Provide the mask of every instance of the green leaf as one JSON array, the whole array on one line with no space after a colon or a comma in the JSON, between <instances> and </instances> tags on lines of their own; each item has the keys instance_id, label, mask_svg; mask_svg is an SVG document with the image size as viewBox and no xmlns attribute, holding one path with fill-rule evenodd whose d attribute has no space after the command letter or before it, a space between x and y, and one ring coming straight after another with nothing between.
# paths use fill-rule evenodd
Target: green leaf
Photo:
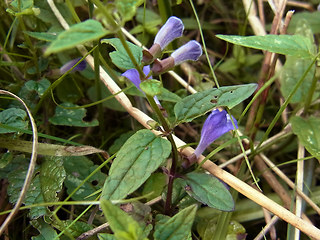
<instances>
[{"instance_id":1,"label":"green leaf","mask_svg":"<svg viewBox=\"0 0 320 240\"><path fill-rule=\"evenodd\" d=\"M198 206L194 205L190 205L192 206L187 207L171 218L164 223L157 227L154 233L154 236L155 240L183 240L187 239L191 229L196 212Z\"/></svg>"},{"instance_id":2,"label":"green leaf","mask_svg":"<svg viewBox=\"0 0 320 240\"><path fill-rule=\"evenodd\" d=\"M110 227L114 233L116 239L131 240L142 240L141 236L143 235L143 231L135 220L118 207L113 205L110 201L103 199L101 199L101 203L100 204L106 219L110 225Z\"/></svg>"},{"instance_id":3,"label":"green leaf","mask_svg":"<svg viewBox=\"0 0 320 240\"><path fill-rule=\"evenodd\" d=\"M165 160L169 156L171 148L169 141L155 135L149 130L144 129L137 132L127 140L127 141L119 151L116 158L111 166L108 177L104 185L101 198L104 199L116 200L125 198L129 194L133 192L143 184L150 176Z\"/></svg>"},{"instance_id":4,"label":"green leaf","mask_svg":"<svg viewBox=\"0 0 320 240\"><path fill-rule=\"evenodd\" d=\"M166 175L165 175L162 173L155 173L153 174L152 174L150 178L149 178L144 186L142 193L144 195L148 194L148 193L152 192L152 194L147 197L147 201L151 200L161 195L161 194L163 190L166 185Z\"/></svg>"},{"instance_id":5,"label":"green leaf","mask_svg":"<svg viewBox=\"0 0 320 240\"><path fill-rule=\"evenodd\" d=\"M116 9L118 10L122 17L124 22L131 20L133 20L132 19L136 13L137 7L143 3L143 0L117 0L115 1Z\"/></svg>"},{"instance_id":6,"label":"green leaf","mask_svg":"<svg viewBox=\"0 0 320 240\"><path fill-rule=\"evenodd\" d=\"M57 196L57 192L61 191L64 180L66 176L66 174L65 170L63 166L63 158L61 157L46 157L44 162L41 164L40 177L41 191L46 202L54 202L58 200Z\"/></svg>"},{"instance_id":7,"label":"green leaf","mask_svg":"<svg viewBox=\"0 0 320 240\"><path fill-rule=\"evenodd\" d=\"M98 233L98 235L97 235L99 240L117 240L114 235L106 233Z\"/></svg>"},{"instance_id":8,"label":"green leaf","mask_svg":"<svg viewBox=\"0 0 320 240\"><path fill-rule=\"evenodd\" d=\"M185 189L190 196L194 198L200 202L205 204L210 207L218 209L224 211L234 211L234 202L232 197L230 193L224 185L218 179L213 176L208 174L202 173L191 172L186 175L185 181Z\"/></svg>"},{"instance_id":9,"label":"green leaf","mask_svg":"<svg viewBox=\"0 0 320 240\"><path fill-rule=\"evenodd\" d=\"M94 163L84 156L78 157L64 157L64 167L66 171L67 175L64 183L67 189L67 193L70 194L81 184L83 180L87 178L98 166L93 164ZM84 200L94 200L96 196L87 197L102 188L106 178L106 175L99 170L98 172L86 181L72 197L75 200L83 201Z\"/></svg>"},{"instance_id":10,"label":"green leaf","mask_svg":"<svg viewBox=\"0 0 320 240\"><path fill-rule=\"evenodd\" d=\"M50 45L47 49L45 53L47 56L52 53L56 53L72 48L76 47L78 45L98 39L102 37L108 33L101 24L101 23L95 20L90 19L83 22L73 25L67 30L64 31L59 34L56 40L52 41Z\"/></svg>"},{"instance_id":11,"label":"green leaf","mask_svg":"<svg viewBox=\"0 0 320 240\"><path fill-rule=\"evenodd\" d=\"M9 201L15 204L19 196L24 183L28 167L28 163L29 159L24 158L24 156L17 156L10 165L15 166L13 170L8 174L8 178L9 184L7 192L9 196ZM30 205L44 202L44 199L41 190L40 178L38 174L32 180L23 203L27 205ZM32 219L34 219L47 214L49 210L45 207L35 207L30 209L29 216ZM35 169L38 170L38 168Z\"/></svg>"},{"instance_id":12,"label":"green leaf","mask_svg":"<svg viewBox=\"0 0 320 240\"><path fill-rule=\"evenodd\" d=\"M21 109L17 108L9 108L0 112L0 127L2 123L16 128L27 129L28 125L28 121L26 121L27 115L25 111ZM11 133L16 131L6 129L4 128L0 128L0 133Z\"/></svg>"},{"instance_id":13,"label":"green leaf","mask_svg":"<svg viewBox=\"0 0 320 240\"><path fill-rule=\"evenodd\" d=\"M219 38L226 41L234 44L243 46L267 51L281 54L303 58L314 58L315 56L313 51L313 47L311 41L306 37L298 35L276 35L254 36L248 36L226 35L215 35Z\"/></svg>"},{"instance_id":14,"label":"green leaf","mask_svg":"<svg viewBox=\"0 0 320 240\"><path fill-rule=\"evenodd\" d=\"M287 56L285 64L281 71L280 80L281 87L280 89L283 96L287 98L293 90L295 85L301 78L314 60L310 59L303 59L291 56ZM304 79L301 85L291 99L290 103L297 103L302 102L306 99L313 81L314 76L316 69L315 63ZM314 53L316 48L314 43L314 39L313 34L310 27L306 21L302 19L297 26L297 28L295 33L309 38L312 43L314 48ZM315 94L314 98L318 97Z\"/></svg>"},{"instance_id":15,"label":"green leaf","mask_svg":"<svg viewBox=\"0 0 320 240\"><path fill-rule=\"evenodd\" d=\"M125 49L122 44L120 40L116 38L111 38L113 39L103 39L102 38L101 43L106 43L111 45L117 50L115 51L114 51L109 54L113 63L120 69L122 70L126 70L130 69L135 68L135 67ZM137 62L140 63L142 60L143 55L142 52L142 48L135 45L129 42L127 42L128 46Z\"/></svg>"},{"instance_id":16,"label":"green leaf","mask_svg":"<svg viewBox=\"0 0 320 240\"><path fill-rule=\"evenodd\" d=\"M47 223L42 219L37 219L39 220L35 220L31 221L31 224L41 233L37 236L33 237L30 238L33 240L40 240L55 239L59 239L58 236L58 235L54 229Z\"/></svg>"},{"instance_id":17,"label":"green leaf","mask_svg":"<svg viewBox=\"0 0 320 240\"><path fill-rule=\"evenodd\" d=\"M60 105L63 107L57 106L55 111L55 115L49 119L50 122L55 125L75 126L78 127L89 127L98 126L99 124L97 120L96 119L90 122L87 122L83 121L84 116L85 118L86 113L86 109L82 108L78 109L66 109L69 108L74 107L78 107L77 105L70 103L64 103ZM62 108L65 107L67 108Z\"/></svg>"},{"instance_id":18,"label":"green leaf","mask_svg":"<svg viewBox=\"0 0 320 240\"><path fill-rule=\"evenodd\" d=\"M181 100L181 97L165 88L163 88L162 87L161 92L157 97L159 100L171 102L175 102L175 103Z\"/></svg>"},{"instance_id":19,"label":"green leaf","mask_svg":"<svg viewBox=\"0 0 320 240\"><path fill-rule=\"evenodd\" d=\"M42 32L38 32L24 31L25 33L34 38L39 40L44 41L50 42L56 40L57 36L55 33Z\"/></svg>"},{"instance_id":20,"label":"green leaf","mask_svg":"<svg viewBox=\"0 0 320 240\"><path fill-rule=\"evenodd\" d=\"M183 122L188 122L210 111L214 108L221 106L225 106L230 109L232 108L246 99L251 96L256 89L258 84L247 84L245 85L239 85L224 87L210 89L190 95L184 98L180 101L174 106L174 111L176 118L177 124Z\"/></svg>"},{"instance_id":21,"label":"green leaf","mask_svg":"<svg viewBox=\"0 0 320 240\"><path fill-rule=\"evenodd\" d=\"M152 79L148 79L140 83L140 87L142 91L149 95L153 97L161 93L162 91L163 85L162 87L162 82L161 82L157 80Z\"/></svg>"},{"instance_id":22,"label":"green leaf","mask_svg":"<svg viewBox=\"0 0 320 240\"><path fill-rule=\"evenodd\" d=\"M302 117L295 116L290 119L290 123L292 124L292 128L293 132L297 135L300 141L310 154L311 154L319 160L320 160L320 134L319 136L320 128L320 119L316 118L312 116L310 118L306 119L300 118Z\"/></svg>"},{"instance_id":23,"label":"green leaf","mask_svg":"<svg viewBox=\"0 0 320 240\"><path fill-rule=\"evenodd\" d=\"M314 34L320 33L320 24L319 26L320 18L320 13L319 11L309 12L303 11L305 12L298 12L294 14L291 20L289 25L288 32L293 33L295 32L296 28L296 26L300 24L301 21L306 20L307 20Z\"/></svg>"}]
</instances>

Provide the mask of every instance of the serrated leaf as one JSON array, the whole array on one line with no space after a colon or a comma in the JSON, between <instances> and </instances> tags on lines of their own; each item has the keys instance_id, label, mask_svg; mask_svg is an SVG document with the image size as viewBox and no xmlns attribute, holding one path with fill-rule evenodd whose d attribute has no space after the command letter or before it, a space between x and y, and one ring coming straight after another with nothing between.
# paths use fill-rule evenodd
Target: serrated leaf
<instances>
[{"instance_id":1,"label":"serrated leaf","mask_svg":"<svg viewBox=\"0 0 320 240\"><path fill-rule=\"evenodd\" d=\"M67 108L73 107L78 107L77 105L70 103L62 103L61 105L62 107L58 106L56 107L55 114L53 117L49 118L49 120L52 124L57 125L73 126L82 127L87 127L98 126L99 123L96 119L90 122L87 122L83 121L84 116L85 118L86 113L86 109L82 108L78 109L69 109Z\"/></svg>"},{"instance_id":2,"label":"serrated leaf","mask_svg":"<svg viewBox=\"0 0 320 240\"><path fill-rule=\"evenodd\" d=\"M219 38L226 41L234 44L243 46L267 51L301 58L314 58L315 56L313 51L313 47L311 41L306 37L298 35L276 35L254 36L248 36L226 35L215 35Z\"/></svg>"},{"instance_id":3,"label":"serrated leaf","mask_svg":"<svg viewBox=\"0 0 320 240\"><path fill-rule=\"evenodd\" d=\"M9 201L15 204L19 196L24 183L28 167L28 163L29 159L23 158L25 157L21 155L14 158L10 165L7 167L14 166L8 175L8 180L9 184L7 192L9 197ZM30 205L45 202L41 190L40 179L39 175L36 175L31 182L25 198L23 202L27 205ZM48 213L48 209L45 207L35 207L30 209L28 216L32 219L37 218ZM38 170L38 168L35 169Z\"/></svg>"},{"instance_id":4,"label":"serrated leaf","mask_svg":"<svg viewBox=\"0 0 320 240\"><path fill-rule=\"evenodd\" d=\"M291 56L287 56L285 64L281 71L280 80L281 87L280 89L282 94L286 99L290 94L294 88L296 84L301 78L305 73L305 72L313 61L312 59L303 59ZM306 99L313 81L314 76L316 69L315 63L305 77L301 85L293 96L290 101L292 103L297 103L302 102ZM309 38L312 43L315 52L316 47L314 43L314 39L313 34L310 27L306 21L302 19L297 26L297 28L295 33ZM315 94L314 98L318 97Z\"/></svg>"},{"instance_id":5,"label":"serrated leaf","mask_svg":"<svg viewBox=\"0 0 320 240\"><path fill-rule=\"evenodd\" d=\"M191 121L195 118L203 115L214 108L221 106L225 106L230 109L232 108L246 99L251 96L256 89L258 84L246 84L244 85L239 85L216 88L210 89L190 95L184 98L180 101L174 106L174 111L176 118L176 123L187 122Z\"/></svg>"},{"instance_id":6,"label":"serrated leaf","mask_svg":"<svg viewBox=\"0 0 320 240\"><path fill-rule=\"evenodd\" d=\"M78 157L64 157L64 167L66 171L67 175L66 179L64 183L67 188L67 193L70 194L81 184L83 180L87 178L98 166L93 164L94 163L84 156ZM75 200L83 201L84 199L89 201L95 199L95 196L87 197L100 189L101 189L103 185L106 178L106 175L99 170L98 172L86 181L72 197Z\"/></svg>"},{"instance_id":7,"label":"serrated leaf","mask_svg":"<svg viewBox=\"0 0 320 240\"><path fill-rule=\"evenodd\" d=\"M55 239L59 240L58 235L54 229L47 223L42 219L37 219L39 220L35 220L31 221L31 224L41 233L37 236L33 237L30 238L33 240L44 240L51 239Z\"/></svg>"},{"instance_id":8,"label":"serrated leaf","mask_svg":"<svg viewBox=\"0 0 320 240\"><path fill-rule=\"evenodd\" d=\"M23 31L27 34L32 37L42 41L46 41L50 42L55 40L57 37L58 36L54 33L40 32L39 32Z\"/></svg>"},{"instance_id":9,"label":"serrated leaf","mask_svg":"<svg viewBox=\"0 0 320 240\"><path fill-rule=\"evenodd\" d=\"M163 87L161 82L157 80L152 79L148 79L140 83L140 87L142 91L149 95L153 97L161 93Z\"/></svg>"},{"instance_id":10,"label":"serrated leaf","mask_svg":"<svg viewBox=\"0 0 320 240\"><path fill-rule=\"evenodd\" d=\"M293 116L290 120L294 134L296 134L303 145L307 150L307 151L319 160L320 160L320 134L319 136L320 128L320 119L316 118L312 116L310 118L306 119L297 116Z\"/></svg>"},{"instance_id":11,"label":"serrated leaf","mask_svg":"<svg viewBox=\"0 0 320 240\"><path fill-rule=\"evenodd\" d=\"M25 111L21 109L17 108L8 108L10 109L6 109L1 112L0 113L0 124L5 124L16 128L27 129L28 126L27 115ZM16 131L6 129L0 127L0 133L11 133Z\"/></svg>"},{"instance_id":12,"label":"serrated leaf","mask_svg":"<svg viewBox=\"0 0 320 240\"><path fill-rule=\"evenodd\" d=\"M52 53L55 53L75 47L78 45L98 39L102 37L109 32L101 25L101 23L95 20L90 19L85 21L71 26L69 29L62 32L57 36L56 40L52 41L50 45L46 50L45 55L48 55Z\"/></svg>"},{"instance_id":13,"label":"serrated leaf","mask_svg":"<svg viewBox=\"0 0 320 240\"><path fill-rule=\"evenodd\" d=\"M131 20L133 20L132 19L136 13L136 11L137 7L143 3L143 0L116 0L115 2L116 8L120 13L122 17L124 22Z\"/></svg>"},{"instance_id":14,"label":"serrated leaf","mask_svg":"<svg viewBox=\"0 0 320 240\"><path fill-rule=\"evenodd\" d=\"M111 166L108 177L103 187L101 199L105 199L116 200L125 198L129 194L133 192L143 184L150 176L165 160L169 156L171 149L170 143L165 139L158 137L149 130L144 129L137 132L127 140L118 153L116 158Z\"/></svg>"},{"instance_id":15,"label":"serrated leaf","mask_svg":"<svg viewBox=\"0 0 320 240\"><path fill-rule=\"evenodd\" d=\"M57 192L61 191L64 180L66 176L66 174L65 170L63 166L63 158L61 157L46 157L45 161L41 164L40 176L41 190L45 201L48 202L53 202L58 200L57 196Z\"/></svg>"},{"instance_id":16,"label":"serrated leaf","mask_svg":"<svg viewBox=\"0 0 320 240\"><path fill-rule=\"evenodd\" d=\"M57 221L51 222L51 225L61 231L65 230L74 237L78 237L81 234L90 230L92 230L93 227L87 223L85 222L78 221L74 222L73 220L61 220Z\"/></svg>"},{"instance_id":17,"label":"serrated leaf","mask_svg":"<svg viewBox=\"0 0 320 240\"><path fill-rule=\"evenodd\" d=\"M157 227L154 233L154 236L155 240L183 240L187 239L191 229L196 212L197 208L197 206L196 205L192 205L184 209L168 220L164 223Z\"/></svg>"},{"instance_id":18,"label":"serrated leaf","mask_svg":"<svg viewBox=\"0 0 320 240\"><path fill-rule=\"evenodd\" d=\"M115 235L116 239L131 240L141 240L141 236L143 235L143 231L140 227L138 223L130 216L127 214L122 210L116 206L115 206L109 201L105 199L101 199L100 205L107 220L110 225L111 228Z\"/></svg>"},{"instance_id":19,"label":"serrated leaf","mask_svg":"<svg viewBox=\"0 0 320 240\"><path fill-rule=\"evenodd\" d=\"M234 202L232 197L230 193L226 188L223 183L221 183L218 179L213 176L208 174L192 172L187 174L184 180L185 184L185 189L190 196L194 198L200 202L205 204L210 207L218 209L222 211L230 211L234 210Z\"/></svg>"},{"instance_id":20,"label":"serrated leaf","mask_svg":"<svg viewBox=\"0 0 320 240\"><path fill-rule=\"evenodd\" d=\"M114 51L109 54L113 63L120 69L122 70L126 70L130 69L135 68L135 67L125 49L122 44L120 40L116 38L111 38L113 39L103 39L102 38L101 43L106 43L111 45L117 50L115 51ZM142 52L142 48L133 44L129 42L127 42L128 46L137 62L140 63L142 60L142 56L143 56Z\"/></svg>"}]
</instances>

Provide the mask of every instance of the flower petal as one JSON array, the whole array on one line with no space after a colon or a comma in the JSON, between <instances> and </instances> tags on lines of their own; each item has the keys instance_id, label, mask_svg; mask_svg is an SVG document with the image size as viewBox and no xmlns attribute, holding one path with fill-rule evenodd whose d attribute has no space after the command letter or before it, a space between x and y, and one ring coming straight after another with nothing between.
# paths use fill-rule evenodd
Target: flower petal
<instances>
[{"instance_id":1,"label":"flower petal","mask_svg":"<svg viewBox=\"0 0 320 240\"><path fill-rule=\"evenodd\" d=\"M141 81L140 76L138 70L134 69L130 69L128 70L121 75L124 76L128 79L141 91L140 85ZM148 65L143 67L143 71L146 76L150 73L150 66ZM151 77L152 76L148 77L151 78Z\"/></svg>"},{"instance_id":2,"label":"flower petal","mask_svg":"<svg viewBox=\"0 0 320 240\"><path fill-rule=\"evenodd\" d=\"M183 22L179 18L172 16L167 21L161 28L157 34L154 40L154 44L159 44L162 51L171 41L172 41L177 38L181 36L183 36L182 35L184 28Z\"/></svg>"},{"instance_id":3,"label":"flower petal","mask_svg":"<svg viewBox=\"0 0 320 240\"><path fill-rule=\"evenodd\" d=\"M171 54L171 57L173 57L175 62L175 65L177 65L183 62L189 60L197 61L199 58L202 54L202 50L201 46L197 41L193 40L187 43L179 48Z\"/></svg>"},{"instance_id":4,"label":"flower petal","mask_svg":"<svg viewBox=\"0 0 320 240\"><path fill-rule=\"evenodd\" d=\"M71 68L81 60L81 57L74 59L70 61L63 65L60 69L60 73L63 74L70 70ZM77 66L73 68L71 72L82 71L86 68L86 61L81 61Z\"/></svg>"},{"instance_id":5,"label":"flower petal","mask_svg":"<svg viewBox=\"0 0 320 240\"><path fill-rule=\"evenodd\" d=\"M208 117L205 122L202 129L201 134L201 138L199 143L194 153L198 158L206 148L214 141L221 136L229 131L234 129L231 119L230 115L224 110L220 112L218 109L216 109L212 111L212 112ZM236 119L232 118L234 123L236 127L237 128L238 128Z\"/></svg>"}]
</instances>

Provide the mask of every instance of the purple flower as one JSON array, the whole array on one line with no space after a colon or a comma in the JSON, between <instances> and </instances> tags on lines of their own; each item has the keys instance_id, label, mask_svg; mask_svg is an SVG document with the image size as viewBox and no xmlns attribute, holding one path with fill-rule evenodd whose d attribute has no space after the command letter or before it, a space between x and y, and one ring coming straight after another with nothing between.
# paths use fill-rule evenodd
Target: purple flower
<instances>
[{"instance_id":1,"label":"purple flower","mask_svg":"<svg viewBox=\"0 0 320 240\"><path fill-rule=\"evenodd\" d=\"M199 143L194 153L196 155L197 159L209 145L221 136L231 130L234 130L234 127L232 123L230 115L224 110L220 112L217 108L211 112L211 113L206 120L203 126L201 133L201 138ZM232 118L234 123L236 127L237 128L238 128L237 123L233 116Z\"/></svg>"},{"instance_id":2,"label":"purple flower","mask_svg":"<svg viewBox=\"0 0 320 240\"><path fill-rule=\"evenodd\" d=\"M183 30L184 30L184 26L182 22L179 18L172 16L167 21L161 28L158 33L157 33L152 46L149 50L144 50L143 53L143 61L147 64L149 64L160 55L161 51L171 42L175 39L182 36Z\"/></svg>"},{"instance_id":3,"label":"purple flower","mask_svg":"<svg viewBox=\"0 0 320 240\"><path fill-rule=\"evenodd\" d=\"M134 69L130 69L128 70L121 75L125 77L128 79L142 92L143 92L140 87L141 80L140 77L138 70ZM148 65L143 67L143 72L147 77L150 72L150 65ZM161 104L155 95L154 99L159 106ZM150 77L147 79L151 79L151 75Z\"/></svg>"},{"instance_id":4,"label":"purple flower","mask_svg":"<svg viewBox=\"0 0 320 240\"><path fill-rule=\"evenodd\" d=\"M65 64L60 68L60 73L63 74L67 72L68 71L81 60L81 57L71 60ZM82 71L86 68L86 61L81 61L80 63L71 70L71 72Z\"/></svg>"},{"instance_id":5,"label":"purple flower","mask_svg":"<svg viewBox=\"0 0 320 240\"><path fill-rule=\"evenodd\" d=\"M184 28L183 22L178 18L173 16L167 20L167 21L161 28L157 34L154 40L154 44L159 44L162 51L170 42L171 42L175 39L182 36L182 35Z\"/></svg>"},{"instance_id":6,"label":"purple flower","mask_svg":"<svg viewBox=\"0 0 320 240\"><path fill-rule=\"evenodd\" d=\"M191 41L190 41L173 52L170 57L167 58L162 60L155 60L152 68L152 72L155 74L161 74L171 69L175 66L185 61L190 60L196 61L202 54L202 50L201 46L197 41L193 40Z\"/></svg>"},{"instance_id":7,"label":"purple flower","mask_svg":"<svg viewBox=\"0 0 320 240\"><path fill-rule=\"evenodd\" d=\"M177 65L183 62L189 60L197 61L199 58L202 54L202 50L201 46L197 41L193 40L190 41L176 50L171 54L171 56L174 60L174 65Z\"/></svg>"}]
</instances>

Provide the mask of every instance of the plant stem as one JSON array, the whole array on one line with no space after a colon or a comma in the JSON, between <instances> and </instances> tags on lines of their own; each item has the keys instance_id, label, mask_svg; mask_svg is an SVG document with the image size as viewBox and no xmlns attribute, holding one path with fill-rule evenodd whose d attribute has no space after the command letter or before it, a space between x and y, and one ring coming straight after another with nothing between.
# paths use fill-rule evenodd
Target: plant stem
<instances>
[{"instance_id":1,"label":"plant stem","mask_svg":"<svg viewBox=\"0 0 320 240\"><path fill-rule=\"evenodd\" d=\"M162 114L159 108L154 100L152 96L147 95L147 98L151 106L154 110L165 131L167 135L166 137L171 144L172 148L172 161L169 173L169 179L168 183L167 196L165 204L165 214L168 215L170 214L172 197L173 184L175 177L178 158L178 151L174 140L172 136L170 127L168 125L166 120Z\"/></svg>"}]
</instances>

